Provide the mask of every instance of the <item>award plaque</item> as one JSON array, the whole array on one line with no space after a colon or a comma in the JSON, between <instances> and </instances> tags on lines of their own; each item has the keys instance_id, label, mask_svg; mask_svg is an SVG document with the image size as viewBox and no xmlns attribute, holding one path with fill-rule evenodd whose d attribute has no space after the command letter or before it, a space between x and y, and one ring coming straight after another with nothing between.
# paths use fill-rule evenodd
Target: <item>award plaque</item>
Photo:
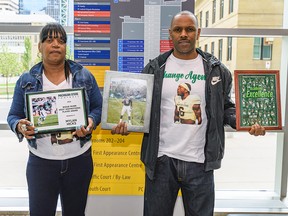
<instances>
[{"instance_id":1,"label":"award plaque","mask_svg":"<svg viewBox=\"0 0 288 216\"><path fill-rule=\"evenodd\" d=\"M279 71L275 70L235 70L234 74L235 82L236 113L236 130L246 130L250 129L253 124L257 123L264 127L267 130L279 130L282 128L281 113L280 92Z\"/></svg>"},{"instance_id":2,"label":"award plaque","mask_svg":"<svg viewBox=\"0 0 288 216\"><path fill-rule=\"evenodd\" d=\"M114 71L106 71L105 76L103 95L103 104L102 108L101 129L111 129L120 122L126 122L128 126L128 131L140 132L144 132L144 133L149 131L150 116L150 112L152 101L152 96L154 79L154 75L148 74L126 72Z\"/></svg>"},{"instance_id":3,"label":"award plaque","mask_svg":"<svg viewBox=\"0 0 288 216\"><path fill-rule=\"evenodd\" d=\"M65 89L49 91L26 93L26 107L27 111L28 119L38 130L38 134L75 130L76 126L87 126L88 121L87 116L85 98L85 92L83 88L76 88L74 89Z\"/></svg>"}]
</instances>

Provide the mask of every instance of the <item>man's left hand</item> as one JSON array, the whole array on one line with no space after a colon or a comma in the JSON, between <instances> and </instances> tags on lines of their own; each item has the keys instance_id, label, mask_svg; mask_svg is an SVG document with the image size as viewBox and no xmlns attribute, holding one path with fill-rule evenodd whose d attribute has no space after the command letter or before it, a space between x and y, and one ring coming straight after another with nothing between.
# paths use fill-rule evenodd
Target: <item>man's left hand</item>
<instances>
[{"instance_id":1,"label":"man's left hand","mask_svg":"<svg viewBox=\"0 0 288 216\"><path fill-rule=\"evenodd\" d=\"M258 135L263 136L264 136L266 132L264 127L260 125L257 123L253 125L252 125L250 130L249 131L250 134L256 136L260 136Z\"/></svg>"}]
</instances>

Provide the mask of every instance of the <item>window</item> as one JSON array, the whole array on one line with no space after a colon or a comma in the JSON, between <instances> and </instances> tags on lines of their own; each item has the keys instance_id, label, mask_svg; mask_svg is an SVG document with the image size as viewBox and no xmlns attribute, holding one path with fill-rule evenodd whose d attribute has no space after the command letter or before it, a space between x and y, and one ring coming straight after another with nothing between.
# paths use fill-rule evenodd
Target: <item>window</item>
<instances>
[{"instance_id":1,"label":"window","mask_svg":"<svg viewBox=\"0 0 288 216\"><path fill-rule=\"evenodd\" d=\"M209 11L207 11L206 14L205 27L208 27L209 21Z\"/></svg>"},{"instance_id":2,"label":"window","mask_svg":"<svg viewBox=\"0 0 288 216\"><path fill-rule=\"evenodd\" d=\"M204 51L207 52L208 52L208 45L206 43L205 46Z\"/></svg>"},{"instance_id":3,"label":"window","mask_svg":"<svg viewBox=\"0 0 288 216\"><path fill-rule=\"evenodd\" d=\"M269 5L269 0L257 1L251 1L254 7L241 4L243 1L235 1L234 7L234 0L226 0L224 6L224 0L216 0L216 6L214 7L214 0L206 0L204 1L193 1L195 5L195 13L199 15L199 27L203 27L201 36L198 45L200 49L207 49L227 66L232 72L236 69L265 69L265 62L271 61L271 69L280 70L282 75L281 83L283 88L281 98L283 113L287 112L287 107L285 107L285 90L287 86L286 80L287 72L286 68L287 64L288 41L287 24L282 27L283 22L288 14L287 5L283 11L284 0L280 0L269 8L262 5ZM228 199L229 204L239 191L241 195L244 192L244 197L251 197L250 192L261 192L259 199L266 199L272 191L273 201L277 200L280 189L284 191L284 197L287 187L285 179L287 176L287 166L282 166L283 159L287 162L287 155L283 150L285 146L283 140L284 134L286 139L287 133L283 131L275 132L268 132L265 137L260 137L254 138L247 133L231 132L228 127L229 132L225 134L226 138L225 156L221 168L215 172L216 190L220 190L220 197L223 198L223 192L230 190L233 194ZM0 83L0 123L2 122L0 129L3 150L0 155L0 170L2 174L0 188L27 188L25 170L28 154L26 142L19 145L18 140L8 127L6 123L6 111L10 107L10 103L13 90L11 86L15 84L15 77L8 77L9 86L8 90L9 94L9 100L1 92L6 93L6 87L5 83ZM23 40L24 34L11 34L8 30L1 26L1 30L0 39L10 47L21 45L20 41ZM30 35L33 50L32 55L37 56L38 31L34 32L33 27L27 25ZM215 31L208 29L208 33L204 32L204 27L213 23L213 11L216 7L214 27L224 29L219 35L215 36ZM258 13L252 15L264 17L271 15L271 9L274 19L269 19L269 23L262 23L257 19L251 19L251 13ZM247 28L251 28L251 31L246 31L240 28L237 22L239 19L235 19L239 13L244 19L240 20ZM24 0L22 1L33 2L35 6L41 3L40 9L44 8L42 4L50 0L45 1L31 0ZM274 39L269 38L276 34L270 34L270 29L274 33L273 29L278 31ZM70 36L74 36L73 28L67 28ZM136 198L125 196L124 199L134 201ZM229 60L229 51L233 56L233 61ZM234 35L230 31L232 28L238 32ZM231 49L229 50L229 38L231 35ZM209 21L209 14L207 10L212 13L211 21ZM0 77L0 81L6 81L6 77ZM7 161L3 155L9 157L9 164ZM218 26L218 20L221 16L222 19ZM9 23L9 30L13 25L13 23ZM4 145L11 140L11 145ZM23 6L22 11L27 10ZM260 31L253 31L258 28ZM69 4L74 1L68 1ZM72 27L74 23L72 18ZM14 32L19 31L16 28ZM264 197L261 195L264 191ZM22 50L17 48L16 51ZM280 53L284 50L284 54ZM248 194L245 193L248 189Z\"/></svg>"},{"instance_id":4,"label":"window","mask_svg":"<svg viewBox=\"0 0 288 216\"><path fill-rule=\"evenodd\" d=\"M199 17L200 15L199 20L199 25L201 29L202 26L202 12L201 10Z\"/></svg>"},{"instance_id":5,"label":"window","mask_svg":"<svg viewBox=\"0 0 288 216\"><path fill-rule=\"evenodd\" d=\"M272 49L273 39L269 38L264 38L256 37L258 38L254 38L253 59L264 60L271 60L272 58Z\"/></svg>"},{"instance_id":6,"label":"window","mask_svg":"<svg viewBox=\"0 0 288 216\"><path fill-rule=\"evenodd\" d=\"M234 2L234 0L229 0L229 14L233 12Z\"/></svg>"},{"instance_id":7,"label":"window","mask_svg":"<svg viewBox=\"0 0 288 216\"><path fill-rule=\"evenodd\" d=\"M260 59L261 55L261 38L254 38L254 42L253 57L255 59Z\"/></svg>"},{"instance_id":8,"label":"window","mask_svg":"<svg viewBox=\"0 0 288 216\"><path fill-rule=\"evenodd\" d=\"M216 0L213 0L212 14L212 23L215 23L216 17Z\"/></svg>"},{"instance_id":9,"label":"window","mask_svg":"<svg viewBox=\"0 0 288 216\"><path fill-rule=\"evenodd\" d=\"M272 52L272 45L265 45L263 46L262 55L263 59L271 60L272 58L272 54L271 56Z\"/></svg>"},{"instance_id":10,"label":"window","mask_svg":"<svg viewBox=\"0 0 288 216\"><path fill-rule=\"evenodd\" d=\"M227 61L233 60L232 59L232 37L228 37L227 44Z\"/></svg>"},{"instance_id":11,"label":"window","mask_svg":"<svg viewBox=\"0 0 288 216\"><path fill-rule=\"evenodd\" d=\"M222 53L223 43L223 39L220 39L218 43L218 58L221 62L222 60Z\"/></svg>"},{"instance_id":12,"label":"window","mask_svg":"<svg viewBox=\"0 0 288 216\"><path fill-rule=\"evenodd\" d=\"M222 19L224 15L224 0L220 0L220 19Z\"/></svg>"},{"instance_id":13,"label":"window","mask_svg":"<svg viewBox=\"0 0 288 216\"><path fill-rule=\"evenodd\" d=\"M211 42L211 54L214 55L214 50L215 42Z\"/></svg>"},{"instance_id":14,"label":"window","mask_svg":"<svg viewBox=\"0 0 288 216\"><path fill-rule=\"evenodd\" d=\"M49 22L61 22L65 29L68 37L67 46L71 55L74 53L74 47L68 45L68 41L73 41L74 33L72 27L74 24L74 16L72 12L73 5L73 1L65 1L68 8L60 10L58 1L46 0L48 1L29 0L19 1L19 10L12 5L9 9L0 8L0 16L4 16L4 10L10 10L9 14L6 19L1 19L0 28L0 55L5 57L10 64L11 71L0 70L0 127L1 139L5 140L1 144L10 143L9 147L5 149L0 156L1 160L0 172L5 175L1 176L0 190L4 188L27 188L25 173L25 169L29 152L27 149L27 143L26 138L20 146L15 135L8 127L6 119L12 100L15 84L21 74L37 62L39 57L37 55L38 51L39 33L37 29ZM10 169L4 161L10 158L14 169ZM0 62L0 69L6 68L5 62ZM30 58L23 58L25 52ZM69 19L63 22L65 17ZM23 26L25 31L20 30ZM26 19L22 20L24 14ZM12 28L7 30L7 26ZM15 1L6 1L9 2L17 2ZM48 11L48 5L50 10Z\"/></svg>"}]
</instances>

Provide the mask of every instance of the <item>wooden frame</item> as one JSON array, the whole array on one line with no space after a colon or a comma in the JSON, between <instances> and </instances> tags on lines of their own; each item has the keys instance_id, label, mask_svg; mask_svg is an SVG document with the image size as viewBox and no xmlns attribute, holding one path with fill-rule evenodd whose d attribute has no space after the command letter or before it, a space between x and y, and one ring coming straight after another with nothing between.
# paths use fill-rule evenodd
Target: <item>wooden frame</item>
<instances>
[{"instance_id":1,"label":"wooden frame","mask_svg":"<svg viewBox=\"0 0 288 216\"><path fill-rule=\"evenodd\" d=\"M110 129L121 121L127 122L128 126L128 131L141 132L145 133L149 132L150 117L150 112L152 101L152 96L154 80L154 75L148 74L126 72L114 71L106 71L105 76L103 94L103 104L102 108L101 129ZM124 99L129 101L125 107Z\"/></svg>"},{"instance_id":2,"label":"wooden frame","mask_svg":"<svg viewBox=\"0 0 288 216\"><path fill-rule=\"evenodd\" d=\"M279 70L234 70L235 86L236 110L236 130L246 130L250 129L253 124L257 123L265 127L266 130L278 130L282 129L281 111L280 94L280 89Z\"/></svg>"}]
</instances>

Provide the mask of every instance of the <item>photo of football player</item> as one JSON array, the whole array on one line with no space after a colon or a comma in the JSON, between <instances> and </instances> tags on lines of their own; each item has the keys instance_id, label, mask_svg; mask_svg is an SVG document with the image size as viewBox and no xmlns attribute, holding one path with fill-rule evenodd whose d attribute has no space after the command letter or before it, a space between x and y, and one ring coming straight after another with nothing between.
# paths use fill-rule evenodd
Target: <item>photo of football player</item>
<instances>
[{"instance_id":1,"label":"photo of football player","mask_svg":"<svg viewBox=\"0 0 288 216\"><path fill-rule=\"evenodd\" d=\"M121 114L120 118L119 123L123 121L123 117L125 113L127 113L128 119L128 124L132 125L131 120L132 104L132 99L131 99L126 96L125 96L123 100L122 101L123 106L122 107Z\"/></svg>"},{"instance_id":2,"label":"photo of football player","mask_svg":"<svg viewBox=\"0 0 288 216\"><path fill-rule=\"evenodd\" d=\"M195 94L190 95L191 89L191 85L188 83L180 83L177 89L177 94L174 99L175 104L174 123L181 124L197 124L197 125L201 124L202 120L201 114L201 110L200 103L201 105L201 100L199 96Z\"/></svg>"},{"instance_id":3,"label":"photo of football player","mask_svg":"<svg viewBox=\"0 0 288 216\"><path fill-rule=\"evenodd\" d=\"M47 116L47 112L44 107L44 103L43 105L39 105L38 108L38 112L39 116L37 124L38 126L42 125L42 124L45 120Z\"/></svg>"},{"instance_id":4,"label":"photo of football player","mask_svg":"<svg viewBox=\"0 0 288 216\"><path fill-rule=\"evenodd\" d=\"M56 101L56 96L52 97L48 96L50 97L41 97L32 99L32 105L34 120L35 124L37 121L37 126L43 126L45 125L43 124L53 124L51 125L58 124L57 112ZM49 115L49 121L46 123L46 121L45 121L48 117Z\"/></svg>"}]
</instances>

